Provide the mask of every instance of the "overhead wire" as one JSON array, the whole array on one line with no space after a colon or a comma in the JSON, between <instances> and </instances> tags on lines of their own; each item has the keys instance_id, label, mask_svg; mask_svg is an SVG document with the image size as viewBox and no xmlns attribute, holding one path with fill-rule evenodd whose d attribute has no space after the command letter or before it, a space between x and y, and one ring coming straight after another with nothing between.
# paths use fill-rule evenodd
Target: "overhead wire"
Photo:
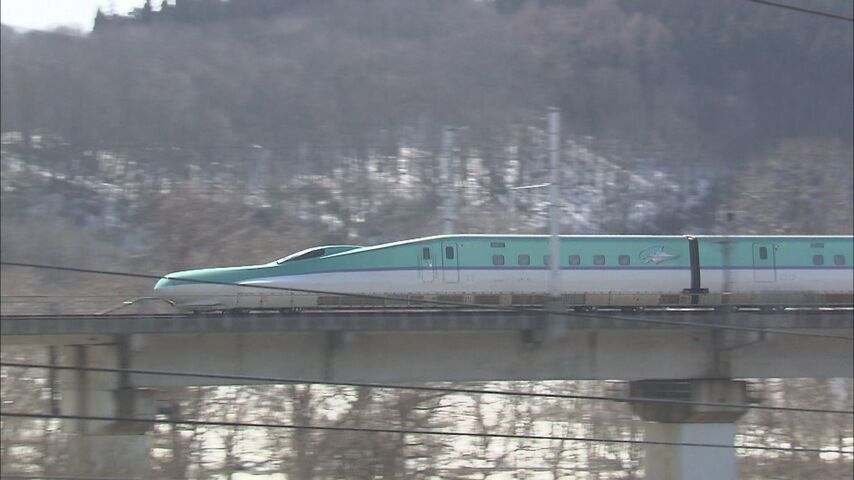
<instances>
[{"instance_id":1,"label":"overhead wire","mask_svg":"<svg viewBox=\"0 0 854 480\"><path fill-rule=\"evenodd\" d=\"M3 472L0 476L5 480L142 480L138 477L115 477L95 476L65 475L40 475L20 473L11 473Z\"/></svg>"},{"instance_id":2,"label":"overhead wire","mask_svg":"<svg viewBox=\"0 0 854 480\"><path fill-rule=\"evenodd\" d=\"M522 434L484 433L461 431L409 429L308 425L262 422L237 422L204 420L144 418L113 416L71 415L40 413L8 412L0 412L0 416L14 418L101 421L153 424L167 424L216 427L281 429L361 433L427 435L436 436L486 438L541 441L565 441L576 442L692 447L763 451L772 451L792 453L839 454L850 454L854 453L841 449L829 449L798 447L779 447L744 445L732 445L697 442L670 442L662 441L589 437L557 436Z\"/></svg>"},{"instance_id":3,"label":"overhead wire","mask_svg":"<svg viewBox=\"0 0 854 480\"><path fill-rule=\"evenodd\" d=\"M56 365L1 361L0 367L75 371L143 375L241 381L276 384L306 384L392 390L430 392L452 394L466 394L555 399L560 400L581 400L604 401L619 403L638 403L712 407L807 413L837 414L854 415L854 411L799 407L788 407L720 402L709 402L666 398L610 396L517 391L452 387L371 383L367 382L353 382L241 375L167 371L141 369Z\"/></svg>"},{"instance_id":4,"label":"overhead wire","mask_svg":"<svg viewBox=\"0 0 854 480\"><path fill-rule=\"evenodd\" d=\"M849 336L753 327L643 318L591 313L539 310L523 307L504 305L487 305L459 302L401 297L360 293L338 292L299 288L249 284L182 278L182 282L290 292L381 300L388 302L406 302L418 304L480 309L493 311L497 310L521 313L534 313L543 315L564 317L602 319L648 324L751 332L792 336L841 340L854 342L854 337ZM159 280L168 276L116 271L12 261L0 261L0 265L81 273L118 276Z\"/></svg>"},{"instance_id":5,"label":"overhead wire","mask_svg":"<svg viewBox=\"0 0 854 480\"><path fill-rule=\"evenodd\" d=\"M136 150L173 150L177 151L184 150L247 150L254 153L275 149L300 149L302 145L294 143L289 144L247 145L181 144L138 144L106 143L57 143L42 146L36 149L67 148L72 148L84 150L104 150L113 149ZM353 151L358 150L371 150L375 151L386 150L390 147L379 145L374 145L367 147L360 147L344 144L305 144L305 150L309 152L319 150ZM401 148L413 150L421 150L429 147L426 145L418 146L405 146ZM17 145L10 143L0 144L0 146L6 148L16 146L23 147L23 145ZM396 145L391 147L398 148Z\"/></svg>"},{"instance_id":6,"label":"overhead wire","mask_svg":"<svg viewBox=\"0 0 854 480\"><path fill-rule=\"evenodd\" d=\"M786 4L779 3L767 0L747 0L747 1L758 4L803 13L851 22L854 22L854 17L850 17L833 13L805 8Z\"/></svg>"},{"instance_id":7,"label":"overhead wire","mask_svg":"<svg viewBox=\"0 0 854 480\"><path fill-rule=\"evenodd\" d=\"M57 295L49 294L27 295L20 294L22 295L3 295L0 301L11 298L36 299L51 299L55 298L57 299L80 298L125 298L125 295L113 294L55 294Z\"/></svg>"}]
</instances>

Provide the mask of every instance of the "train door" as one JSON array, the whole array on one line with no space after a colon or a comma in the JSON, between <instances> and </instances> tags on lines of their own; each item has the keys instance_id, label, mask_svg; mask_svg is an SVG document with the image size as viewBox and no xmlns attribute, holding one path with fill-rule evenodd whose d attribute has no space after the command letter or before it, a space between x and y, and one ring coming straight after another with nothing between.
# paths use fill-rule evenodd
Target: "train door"
<instances>
[{"instance_id":1,"label":"train door","mask_svg":"<svg viewBox=\"0 0 854 480\"><path fill-rule=\"evenodd\" d=\"M423 282L433 282L434 278L434 269L433 248L430 246L423 246L420 253L419 260L419 276Z\"/></svg>"},{"instance_id":2,"label":"train door","mask_svg":"<svg viewBox=\"0 0 854 480\"><path fill-rule=\"evenodd\" d=\"M770 243L753 243L753 264L754 280L757 282L776 282L776 270L774 245Z\"/></svg>"},{"instance_id":3,"label":"train door","mask_svg":"<svg viewBox=\"0 0 854 480\"><path fill-rule=\"evenodd\" d=\"M454 243L442 243L442 269L445 282L452 283L459 282L459 269L458 246Z\"/></svg>"}]
</instances>

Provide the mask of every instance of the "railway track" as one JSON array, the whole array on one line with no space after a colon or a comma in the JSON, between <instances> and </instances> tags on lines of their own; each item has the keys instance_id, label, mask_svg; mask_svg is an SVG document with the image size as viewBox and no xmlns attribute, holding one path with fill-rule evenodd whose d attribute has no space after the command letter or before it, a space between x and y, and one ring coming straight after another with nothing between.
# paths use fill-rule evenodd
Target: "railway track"
<instances>
[{"instance_id":1,"label":"railway track","mask_svg":"<svg viewBox=\"0 0 854 480\"><path fill-rule=\"evenodd\" d=\"M528 309L518 311L470 309L320 309L285 312L210 313L194 314L146 314L0 315L0 331L3 337L26 335L114 335L131 334L288 332L303 331L414 331L529 330L542 328L544 322L557 321L571 329L653 329L716 328L791 329L840 329L851 330L854 326L854 310L850 307L829 308L817 307L799 307L774 310L746 309L724 311L707 308L655 309L629 311L600 309L594 312L569 312L554 314Z\"/></svg>"},{"instance_id":2,"label":"railway track","mask_svg":"<svg viewBox=\"0 0 854 480\"><path fill-rule=\"evenodd\" d=\"M116 313L112 312L37 314L0 314L0 317L11 319L15 318L46 319L60 318L67 319L96 317L123 318L139 318L214 317L228 315L241 317L248 316L287 316L311 314L392 314L409 313L464 314L494 312L511 313L550 313L544 306L517 306L454 308L406 307L308 307L295 309L273 310L236 310L200 312L156 313ZM749 305L742 306L730 305L712 306L621 307L577 307L560 310L564 314L585 313L631 315L645 314L678 315L693 314L691 315L747 313L782 314L787 315L817 313L854 313L854 305L809 305L787 306Z\"/></svg>"}]
</instances>

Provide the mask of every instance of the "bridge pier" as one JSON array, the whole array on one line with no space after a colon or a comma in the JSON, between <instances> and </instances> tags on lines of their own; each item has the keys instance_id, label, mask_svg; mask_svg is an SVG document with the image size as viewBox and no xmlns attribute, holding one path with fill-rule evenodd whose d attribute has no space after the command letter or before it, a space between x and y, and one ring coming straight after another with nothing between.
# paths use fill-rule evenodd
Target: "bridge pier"
<instances>
[{"instance_id":1,"label":"bridge pier","mask_svg":"<svg viewBox=\"0 0 854 480\"><path fill-rule=\"evenodd\" d=\"M656 442L733 445L736 431L735 421L745 413L746 408L713 406L685 405L661 403L635 403L632 408L645 422L645 440ZM646 478L662 480L735 480L739 477L735 448L724 448L671 445L647 445L644 469ZM631 383L631 396L636 397L702 402L745 404L747 399L745 382L722 379L705 379L701 380L663 381L637 381Z\"/></svg>"},{"instance_id":2,"label":"bridge pier","mask_svg":"<svg viewBox=\"0 0 854 480\"><path fill-rule=\"evenodd\" d=\"M151 473L149 454L150 447L147 433L152 424L132 422L67 419L63 425L66 432L74 434L69 444L70 461L67 474L89 477L112 477L149 478ZM154 418L153 391L132 388L125 374L64 370L59 375L59 386L61 394L60 411L63 415L132 418ZM108 345L77 345L61 347L61 364L68 366L126 368L128 355L126 341Z\"/></svg>"}]
</instances>

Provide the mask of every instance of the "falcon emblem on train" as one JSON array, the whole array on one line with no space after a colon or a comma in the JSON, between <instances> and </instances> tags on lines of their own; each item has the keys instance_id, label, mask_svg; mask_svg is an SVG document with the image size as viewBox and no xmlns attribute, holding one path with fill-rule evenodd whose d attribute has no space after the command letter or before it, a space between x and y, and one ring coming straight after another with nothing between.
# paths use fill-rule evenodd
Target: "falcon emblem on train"
<instances>
[{"instance_id":1,"label":"falcon emblem on train","mask_svg":"<svg viewBox=\"0 0 854 480\"><path fill-rule=\"evenodd\" d=\"M641 250L638 256L641 261L646 264L660 264L669 261L678 259L681 255L668 253L662 245L654 246Z\"/></svg>"},{"instance_id":2,"label":"falcon emblem on train","mask_svg":"<svg viewBox=\"0 0 854 480\"><path fill-rule=\"evenodd\" d=\"M240 266L205 268L168 273L155 286L155 294L184 311L232 311L373 308L450 308L461 305L481 307L542 306L552 301L551 252L549 235L463 234L430 236L368 246L348 245L320 245L264 263ZM566 308L666 308L685 305L727 308L854 307L854 241L852 236L694 236L672 235L562 235L559 245L558 295Z\"/></svg>"}]
</instances>

